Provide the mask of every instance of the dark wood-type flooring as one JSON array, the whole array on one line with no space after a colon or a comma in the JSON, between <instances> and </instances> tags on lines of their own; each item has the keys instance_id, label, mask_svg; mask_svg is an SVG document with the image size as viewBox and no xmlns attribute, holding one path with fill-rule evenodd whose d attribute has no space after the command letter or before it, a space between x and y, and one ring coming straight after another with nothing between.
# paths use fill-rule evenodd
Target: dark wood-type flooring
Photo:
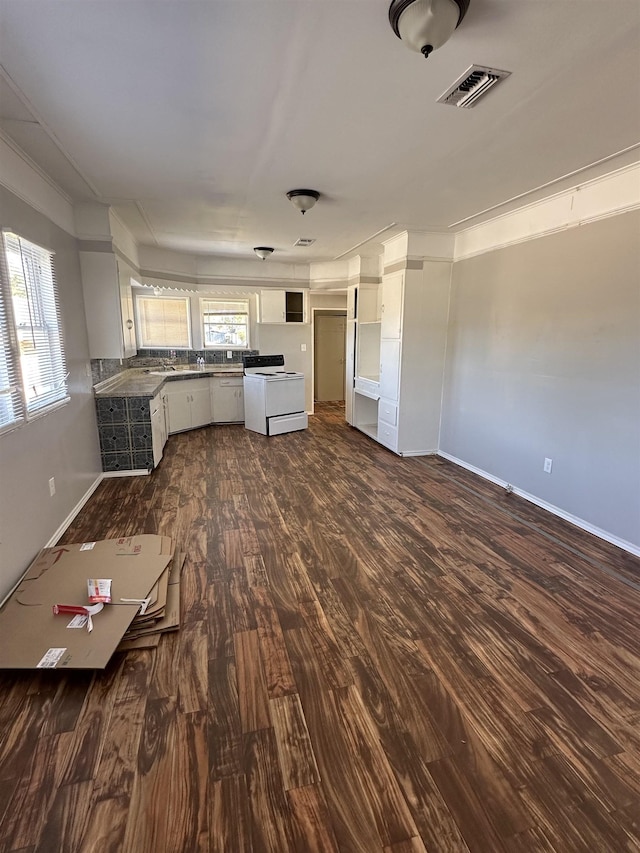
<instances>
[{"instance_id":1,"label":"dark wood-type flooring","mask_svg":"<svg viewBox=\"0 0 640 853\"><path fill-rule=\"evenodd\" d=\"M577 851L615 853L640 850L640 562L439 458L399 459L345 424L341 408L325 405L306 431L268 439L237 426L207 428L170 438L160 468L149 477L105 480L64 536L66 543L147 532L170 535L188 555L183 574L182 628L151 649L115 655L105 672L0 672L0 850L27 853L196 853L348 851L363 853Z\"/></svg>"}]
</instances>

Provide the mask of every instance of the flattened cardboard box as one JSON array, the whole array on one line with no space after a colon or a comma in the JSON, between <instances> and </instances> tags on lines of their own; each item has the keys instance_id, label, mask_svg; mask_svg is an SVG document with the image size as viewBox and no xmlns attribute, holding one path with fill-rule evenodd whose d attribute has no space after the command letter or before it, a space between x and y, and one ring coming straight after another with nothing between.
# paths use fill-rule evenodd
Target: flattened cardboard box
<instances>
[{"instance_id":1,"label":"flattened cardboard box","mask_svg":"<svg viewBox=\"0 0 640 853\"><path fill-rule=\"evenodd\" d=\"M127 633L118 647L118 651L127 651L135 649L157 647L161 634L177 630L180 623L180 581L182 569L186 558L186 553L179 553L174 556L168 571L168 584L166 604L162 616L155 620L153 624L145 627L137 627L138 619L134 620Z\"/></svg>"},{"instance_id":2,"label":"flattened cardboard box","mask_svg":"<svg viewBox=\"0 0 640 853\"><path fill-rule=\"evenodd\" d=\"M139 610L138 603L121 603L120 598L145 599L171 561L172 541L167 537L146 534L140 536L61 546L43 550L31 565L17 589L0 612L0 669L35 668L104 668ZM68 628L71 618L67 615L53 615L53 604L87 604L87 578L112 578L112 602L93 618L93 630L90 634L85 628Z\"/></svg>"}]
</instances>

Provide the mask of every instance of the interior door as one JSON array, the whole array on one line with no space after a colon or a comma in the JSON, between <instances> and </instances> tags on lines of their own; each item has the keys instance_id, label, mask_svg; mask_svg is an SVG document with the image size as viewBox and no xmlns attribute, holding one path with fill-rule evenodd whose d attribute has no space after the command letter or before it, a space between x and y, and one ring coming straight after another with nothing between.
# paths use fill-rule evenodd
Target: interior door
<instances>
[{"instance_id":1,"label":"interior door","mask_svg":"<svg viewBox=\"0 0 640 853\"><path fill-rule=\"evenodd\" d=\"M346 320L346 315L327 315L316 313L314 321L314 392L316 401L343 401L345 397Z\"/></svg>"}]
</instances>

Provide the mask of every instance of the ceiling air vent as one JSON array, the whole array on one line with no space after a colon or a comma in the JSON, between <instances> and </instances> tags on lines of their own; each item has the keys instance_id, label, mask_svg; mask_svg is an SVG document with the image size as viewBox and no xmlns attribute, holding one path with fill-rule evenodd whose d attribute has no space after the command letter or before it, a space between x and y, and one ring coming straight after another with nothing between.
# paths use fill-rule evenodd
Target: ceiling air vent
<instances>
[{"instance_id":1,"label":"ceiling air vent","mask_svg":"<svg viewBox=\"0 0 640 853\"><path fill-rule=\"evenodd\" d=\"M472 65L449 89L438 98L437 102L462 108L471 108L496 84L501 80L509 76L511 72L482 66Z\"/></svg>"},{"instance_id":2,"label":"ceiling air vent","mask_svg":"<svg viewBox=\"0 0 640 853\"><path fill-rule=\"evenodd\" d=\"M315 242L315 238L299 238L294 244L295 247L307 247L311 245Z\"/></svg>"}]
</instances>

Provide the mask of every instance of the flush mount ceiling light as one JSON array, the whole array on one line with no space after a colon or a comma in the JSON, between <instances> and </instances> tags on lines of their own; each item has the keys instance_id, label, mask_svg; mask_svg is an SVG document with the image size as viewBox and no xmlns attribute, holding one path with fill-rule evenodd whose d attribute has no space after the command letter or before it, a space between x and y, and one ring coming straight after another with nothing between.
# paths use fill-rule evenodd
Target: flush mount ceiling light
<instances>
[{"instance_id":1,"label":"flush mount ceiling light","mask_svg":"<svg viewBox=\"0 0 640 853\"><path fill-rule=\"evenodd\" d=\"M254 247L254 251L260 259L264 260L270 256L275 250L271 247L265 247L261 246L259 247Z\"/></svg>"},{"instance_id":2,"label":"flush mount ceiling light","mask_svg":"<svg viewBox=\"0 0 640 853\"><path fill-rule=\"evenodd\" d=\"M443 45L451 36L466 14L470 0L392 0L389 10L389 19L394 32L409 48L428 57L430 53Z\"/></svg>"},{"instance_id":3,"label":"flush mount ceiling light","mask_svg":"<svg viewBox=\"0 0 640 853\"><path fill-rule=\"evenodd\" d=\"M287 197L291 202L295 208L303 214L308 210L312 208L320 197L320 193L314 190L306 189L296 189L286 193Z\"/></svg>"}]
</instances>

